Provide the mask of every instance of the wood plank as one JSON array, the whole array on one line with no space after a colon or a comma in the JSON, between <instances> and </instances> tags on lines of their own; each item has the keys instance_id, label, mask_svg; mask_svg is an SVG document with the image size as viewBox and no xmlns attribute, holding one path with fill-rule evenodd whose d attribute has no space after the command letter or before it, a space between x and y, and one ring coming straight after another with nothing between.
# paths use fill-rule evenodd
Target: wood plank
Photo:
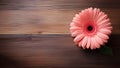
<instances>
[{"instance_id":1,"label":"wood plank","mask_svg":"<svg viewBox=\"0 0 120 68\"><path fill-rule=\"evenodd\" d=\"M105 67L112 68L119 68L120 66L120 50L119 41L120 35L111 35L110 38L109 42L106 45L113 48L113 50L114 56L107 56L100 54L98 50L94 50L92 51L88 50L84 50L80 48L79 48L74 44L72 40L73 40L71 36L67 34L45 34L43 35L37 34L31 35L33 34L7 34L5 35L0 35L0 68L78 68L82 67L101 68L107 68Z\"/></svg>"},{"instance_id":2,"label":"wood plank","mask_svg":"<svg viewBox=\"0 0 120 68\"><path fill-rule=\"evenodd\" d=\"M9 10L13 9L11 10L17 10L26 9L24 10L28 9L26 10L31 9L29 10L34 9L76 9L83 8L92 7L107 8L120 8L120 0L112 1L114 0L0 0L0 9L4 10L8 9Z\"/></svg>"},{"instance_id":3,"label":"wood plank","mask_svg":"<svg viewBox=\"0 0 120 68\"><path fill-rule=\"evenodd\" d=\"M113 30L113 34L120 34L120 19L119 21L120 15L119 16L120 8L120 0L112 1L114 0L0 0L0 34L69 34L69 23L71 22L74 15L84 9L90 7L96 7L101 9L101 10L106 12L110 18L114 29Z\"/></svg>"},{"instance_id":4,"label":"wood plank","mask_svg":"<svg viewBox=\"0 0 120 68\"><path fill-rule=\"evenodd\" d=\"M72 19L76 13L77 13L82 10L79 9L77 10L30 10L32 11L26 10L1 10L0 13L0 34L52 34L50 33L57 34L55 33L64 34L68 34L69 32L69 25L72 20ZM119 17L120 19L119 11L120 13L120 9L101 9L106 12L110 18L114 29L113 30L113 34L120 34L120 25L119 21L120 23Z\"/></svg>"}]
</instances>

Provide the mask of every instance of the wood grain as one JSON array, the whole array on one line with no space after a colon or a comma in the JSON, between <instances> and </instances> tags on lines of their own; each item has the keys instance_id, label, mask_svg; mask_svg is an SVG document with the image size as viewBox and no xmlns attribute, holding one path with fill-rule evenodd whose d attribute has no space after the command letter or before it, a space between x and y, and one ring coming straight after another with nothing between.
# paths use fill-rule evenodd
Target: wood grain
<instances>
[{"instance_id":1,"label":"wood grain","mask_svg":"<svg viewBox=\"0 0 120 68\"><path fill-rule=\"evenodd\" d=\"M96 0L98 1L94 0L73 0L75 1L71 0L18 0L20 1L16 0L0 0L0 5L1 5L0 9L7 10L5 9L12 10L17 10L26 9L24 10L28 9L26 10L31 9L29 10L34 9L77 9L89 7L93 7L106 8L118 8L116 9L120 8L120 1L118 0L115 1L111 0Z\"/></svg>"},{"instance_id":2,"label":"wood grain","mask_svg":"<svg viewBox=\"0 0 120 68\"><path fill-rule=\"evenodd\" d=\"M120 48L119 44L120 40L119 41L120 35L120 19L119 21L120 15L120 0L114 0L116 1L110 0L0 0L0 68L84 68L82 67L86 68L90 67L93 68L120 68ZM69 34L69 25L72 20L72 19L76 13L78 13L82 10L90 7L94 7L99 8L107 14L111 20L111 21L113 28L113 32L111 36L110 37L109 41L106 45L110 47L112 47L114 55L115 56L106 56L99 53L99 50L94 50L92 51L88 50L84 50L80 48L79 48L73 43L73 39Z\"/></svg>"},{"instance_id":3,"label":"wood grain","mask_svg":"<svg viewBox=\"0 0 120 68\"><path fill-rule=\"evenodd\" d=\"M120 15L119 16L120 8L120 0L112 1L114 0L0 0L0 34L69 34L69 24L72 20L75 14L86 8L91 7L95 7L99 8L107 14L111 20L113 27L113 34L120 34L120 19L119 21Z\"/></svg>"},{"instance_id":4,"label":"wood grain","mask_svg":"<svg viewBox=\"0 0 120 68\"><path fill-rule=\"evenodd\" d=\"M79 48L74 44L72 40L74 40L69 36L71 35L65 34L46 34L42 35L36 34L33 35L27 34L22 35L18 34L11 34L13 35L8 34L6 35L0 35L0 68L79 68L83 67L100 68L119 68L120 66L120 50L119 41L120 35L111 35L110 38L109 42L106 45L113 48L113 50L114 56L107 56L103 55L97 50L89 51L91 50L84 50L80 48Z\"/></svg>"}]
</instances>

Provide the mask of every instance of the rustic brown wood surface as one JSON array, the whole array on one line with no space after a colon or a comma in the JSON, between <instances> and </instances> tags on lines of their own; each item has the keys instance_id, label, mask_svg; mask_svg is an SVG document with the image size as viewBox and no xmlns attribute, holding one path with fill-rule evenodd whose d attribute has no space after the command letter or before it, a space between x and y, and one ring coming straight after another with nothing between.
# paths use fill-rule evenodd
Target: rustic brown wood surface
<instances>
[{"instance_id":1,"label":"rustic brown wood surface","mask_svg":"<svg viewBox=\"0 0 120 68\"><path fill-rule=\"evenodd\" d=\"M95 68L120 68L120 48L119 44L120 40L119 41L120 35L120 19L119 21L120 15L120 0L0 0L0 68L80 68L84 67L86 68L90 67ZM72 41L72 39L69 34L69 24L75 14L80 12L82 10L90 7L94 7L99 8L107 14L111 20L111 21L113 28L113 32L108 43L106 45L113 48L113 50L114 56L107 56L100 54L98 50L91 51L89 50L81 50L83 49L77 47Z\"/></svg>"},{"instance_id":2,"label":"rustic brown wood surface","mask_svg":"<svg viewBox=\"0 0 120 68\"><path fill-rule=\"evenodd\" d=\"M50 33L59 34L68 34L69 32L69 24L72 20L73 16L77 13L78 13L82 10L86 8L93 7L99 8L107 14L111 20L112 24L114 28L113 30L113 34L120 34L120 19L119 21L120 16L119 11L120 13L120 0L114 0L116 1L110 0L0 0L0 34L52 34Z\"/></svg>"},{"instance_id":3,"label":"rustic brown wood surface","mask_svg":"<svg viewBox=\"0 0 120 68\"><path fill-rule=\"evenodd\" d=\"M103 55L97 50L89 51L91 50L82 50L82 49L77 47L72 41L72 39L70 35L66 34L60 35L62 34L55 34L33 35L27 34L29 35L23 35L19 34L17 35L11 34L13 35L0 35L0 68L79 68L83 67L88 68L88 67L93 68L120 68L120 50L119 41L120 35L113 35L111 36L109 41L106 45L113 48L113 50L114 56L107 56Z\"/></svg>"}]
</instances>

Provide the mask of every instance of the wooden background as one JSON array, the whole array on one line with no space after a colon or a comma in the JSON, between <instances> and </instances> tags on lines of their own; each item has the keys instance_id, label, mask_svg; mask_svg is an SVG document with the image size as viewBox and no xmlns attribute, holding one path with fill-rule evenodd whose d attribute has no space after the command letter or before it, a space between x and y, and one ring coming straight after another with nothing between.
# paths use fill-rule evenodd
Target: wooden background
<instances>
[{"instance_id":1,"label":"wooden background","mask_svg":"<svg viewBox=\"0 0 120 68\"><path fill-rule=\"evenodd\" d=\"M113 34L120 34L120 19L119 21L120 15L120 0L114 0L116 1L110 0L0 0L0 34L54 34L69 34L69 24L72 20L73 16L77 13L78 13L82 10L86 8L93 7L99 8L107 14L111 20L114 30L113 29Z\"/></svg>"},{"instance_id":2,"label":"wooden background","mask_svg":"<svg viewBox=\"0 0 120 68\"><path fill-rule=\"evenodd\" d=\"M120 43L119 45L120 39L120 9L120 0L0 0L0 68L78 68L82 67L89 68L87 67L98 68L120 68ZM115 56L109 56L103 55L97 50L89 51L91 50L84 50L75 46L75 45L72 40L73 40L69 33L69 25L74 15L84 9L90 7L94 7L99 8L107 14L111 20L113 28L113 32L111 36L110 37L109 41L106 45L110 47L112 47L114 55Z\"/></svg>"}]
</instances>

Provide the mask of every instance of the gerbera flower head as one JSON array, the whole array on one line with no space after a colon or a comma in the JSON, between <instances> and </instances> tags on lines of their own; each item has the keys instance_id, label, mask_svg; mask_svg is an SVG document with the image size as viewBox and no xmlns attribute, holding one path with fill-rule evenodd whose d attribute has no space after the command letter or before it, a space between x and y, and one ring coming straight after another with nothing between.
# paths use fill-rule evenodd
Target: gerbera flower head
<instances>
[{"instance_id":1,"label":"gerbera flower head","mask_svg":"<svg viewBox=\"0 0 120 68\"><path fill-rule=\"evenodd\" d=\"M107 15L108 14L103 13L105 12L100 11L100 9L96 8L90 8L83 10L78 14L77 13L70 24L70 31L72 36L75 37L74 40L74 41L76 44L84 49L87 48L93 49L100 48L100 46L106 43L109 38L108 34L109 36L111 33L112 27L109 19Z\"/></svg>"}]
</instances>

